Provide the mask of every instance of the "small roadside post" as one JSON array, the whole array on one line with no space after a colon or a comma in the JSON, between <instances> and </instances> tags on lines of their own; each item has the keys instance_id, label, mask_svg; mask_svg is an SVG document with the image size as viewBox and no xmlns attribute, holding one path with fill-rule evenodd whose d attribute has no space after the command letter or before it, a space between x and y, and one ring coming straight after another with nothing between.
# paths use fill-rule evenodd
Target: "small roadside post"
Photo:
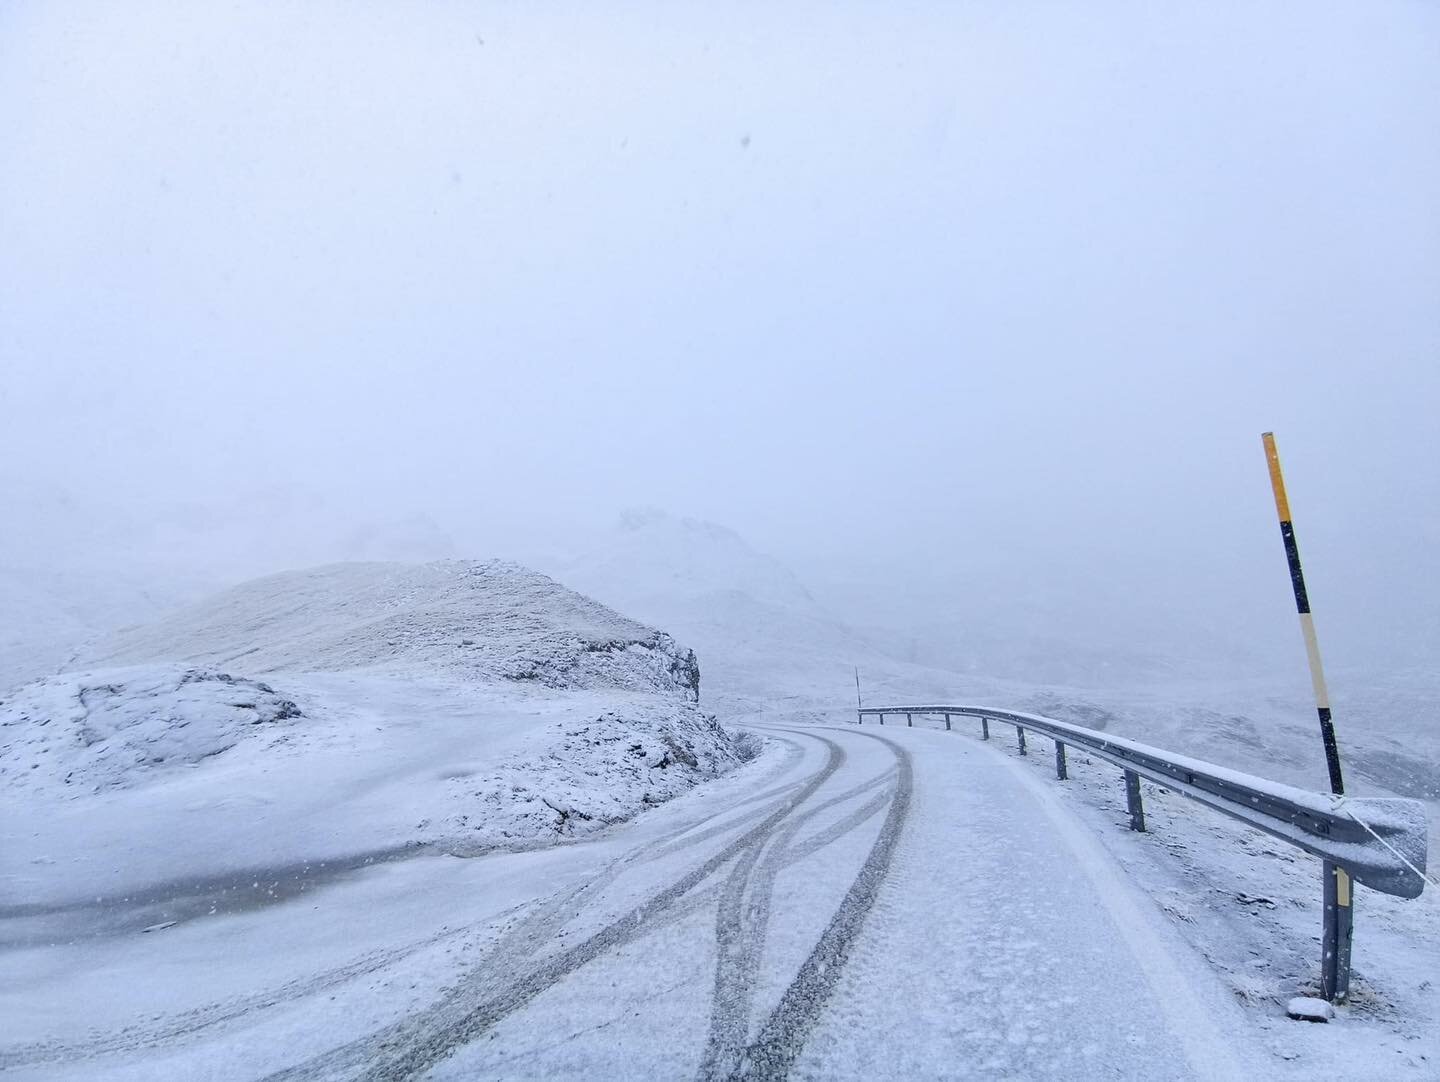
<instances>
[{"instance_id":1,"label":"small roadside post","mask_svg":"<svg viewBox=\"0 0 1440 1082\"><path fill-rule=\"evenodd\" d=\"M1327 689L1285 485L1273 432L1264 432L1262 437L1271 483L1315 697L1331 790L1337 797L1344 794L1343 778ZM1326 860L1323 864L1323 914L1321 987L1322 997L1334 1003L1344 1003L1348 996L1353 926L1352 884L1349 874L1337 864Z\"/></svg>"}]
</instances>

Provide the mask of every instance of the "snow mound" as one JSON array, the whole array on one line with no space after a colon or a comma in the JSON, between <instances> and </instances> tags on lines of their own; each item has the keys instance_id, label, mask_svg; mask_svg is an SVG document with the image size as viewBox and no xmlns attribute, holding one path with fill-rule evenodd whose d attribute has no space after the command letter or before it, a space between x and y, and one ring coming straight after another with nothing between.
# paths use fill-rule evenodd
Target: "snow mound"
<instances>
[{"instance_id":1,"label":"snow mound","mask_svg":"<svg viewBox=\"0 0 1440 1082\"><path fill-rule=\"evenodd\" d=\"M749 747L694 705L649 707L638 703L579 724L566 725L541 756L504 765L481 776L451 779L453 805L466 809L449 817L442 827L445 844L462 849L472 845L483 849L541 843L561 837L577 837L626 820L648 807L680 795L696 785L728 771L750 756Z\"/></svg>"},{"instance_id":2,"label":"snow mound","mask_svg":"<svg viewBox=\"0 0 1440 1082\"><path fill-rule=\"evenodd\" d=\"M1292 1019L1326 1023L1335 1017L1335 1011L1331 1004L1325 1000L1313 997L1293 997L1287 1004L1286 1013Z\"/></svg>"},{"instance_id":3,"label":"snow mound","mask_svg":"<svg viewBox=\"0 0 1440 1082\"><path fill-rule=\"evenodd\" d=\"M665 693L698 701L699 669L693 652L678 645L670 635L627 618L535 571L504 561L439 561L425 564L345 563L278 574L248 582L143 627L117 634L92 658L96 664L129 665L160 661L241 668L250 673L343 671L364 668L435 672L491 682L499 680L533 682L550 688L611 689Z\"/></svg>"},{"instance_id":4,"label":"snow mound","mask_svg":"<svg viewBox=\"0 0 1440 1082\"><path fill-rule=\"evenodd\" d=\"M0 704L0 785L13 790L39 788L54 792L70 785L82 793L136 786L223 754L245 739L285 740L290 722L303 716L298 706L265 683L200 669L147 667L65 675L39 680L23 687Z\"/></svg>"}]
</instances>

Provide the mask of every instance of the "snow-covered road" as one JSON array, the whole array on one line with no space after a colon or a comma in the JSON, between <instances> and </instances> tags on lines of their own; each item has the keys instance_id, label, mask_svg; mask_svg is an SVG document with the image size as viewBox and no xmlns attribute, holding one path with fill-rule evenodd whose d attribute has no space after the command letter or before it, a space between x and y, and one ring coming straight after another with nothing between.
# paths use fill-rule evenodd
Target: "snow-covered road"
<instances>
[{"instance_id":1,"label":"snow-covered road","mask_svg":"<svg viewBox=\"0 0 1440 1082\"><path fill-rule=\"evenodd\" d=\"M752 764L588 843L466 860L429 856L366 869L300 901L183 923L160 934L115 936L74 947L9 952L7 969L28 972L45 1002L66 1002L65 1012L22 1011L0 1050L0 1068L20 1077L351 1078L1110 1077L1162 1079L1239 1077L1246 1055L1238 1011L1199 957L1178 940L1048 785L996 748L963 735L918 729L769 728L770 749ZM19 1000L15 977L5 977L0 1008Z\"/></svg>"}]
</instances>

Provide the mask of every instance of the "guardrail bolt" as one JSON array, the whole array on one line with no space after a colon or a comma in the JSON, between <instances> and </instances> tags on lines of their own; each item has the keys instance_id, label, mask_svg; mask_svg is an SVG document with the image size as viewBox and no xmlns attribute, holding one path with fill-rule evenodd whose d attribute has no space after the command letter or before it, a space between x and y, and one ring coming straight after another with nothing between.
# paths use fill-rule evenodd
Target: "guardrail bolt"
<instances>
[{"instance_id":1,"label":"guardrail bolt","mask_svg":"<svg viewBox=\"0 0 1440 1082\"><path fill-rule=\"evenodd\" d=\"M1055 763L1057 778L1063 780L1068 778L1066 755L1066 750L1065 745L1061 742L1055 741Z\"/></svg>"},{"instance_id":2,"label":"guardrail bolt","mask_svg":"<svg viewBox=\"0 0 1440 1082\"><path fill-rule=\"evenodd\" d=\"M1135 772L1127 770L1124 773L1126 790L1127 804L1130 817L1130 827L1134 831L1145 833L1146 829L1139 777Z\"/></svg>"},{"instance_id":3,"label":"guardrail bolt","mask_svg":"<svg viewBox=\"0 0 1440 1082\"><path fill-rule=\"evenodd\" d=\"M1023 727L1017 726L1016 729L1019 753L1022 757L1027 755L1027 749L1025 731Z\"/></svg>"}]
</instances>

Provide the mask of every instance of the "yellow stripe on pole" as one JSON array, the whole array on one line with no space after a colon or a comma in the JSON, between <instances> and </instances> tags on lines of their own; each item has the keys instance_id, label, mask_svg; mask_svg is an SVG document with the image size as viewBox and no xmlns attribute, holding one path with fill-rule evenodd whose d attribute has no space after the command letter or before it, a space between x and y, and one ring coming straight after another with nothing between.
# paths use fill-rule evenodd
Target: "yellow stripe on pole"
<instances>
[{"instance_id":1,"label":"yellow stripe on pole","mask_svg":"<svg viewBox=\"0 0 1440 1082\"><path fill-rule=\"evenodd\" d=\"M1342 907L1349 907L1351 903L1351 892L1350 875L1342 868L1336 865L1335 869L1336 885L1336 904Z\"/></svg>"},{"instance_id":2,"label":"yellow stripe on pole","mask_svg":"<svg viewBox=\"0 0 1440 1082\"><path fill-rule=\"evenodd\" d=\"M1312 614L1303 612L1300 616L1302 630L1317 708L1329 709L1328 691L1324 675Z\"/></svg>"},{"instance_id":3,"label":"yellow stripe on pole","mask_svg":"<svg viewBox=\"0 0 1440 1082\"><path fill-rule=\"evenodd\" d=\"M1268 464L1270 477L1279 520L1283 523L1292 521L1290 509L1273 432L1262 433L1262 439Z\"/></svg>"}]
</instances>

